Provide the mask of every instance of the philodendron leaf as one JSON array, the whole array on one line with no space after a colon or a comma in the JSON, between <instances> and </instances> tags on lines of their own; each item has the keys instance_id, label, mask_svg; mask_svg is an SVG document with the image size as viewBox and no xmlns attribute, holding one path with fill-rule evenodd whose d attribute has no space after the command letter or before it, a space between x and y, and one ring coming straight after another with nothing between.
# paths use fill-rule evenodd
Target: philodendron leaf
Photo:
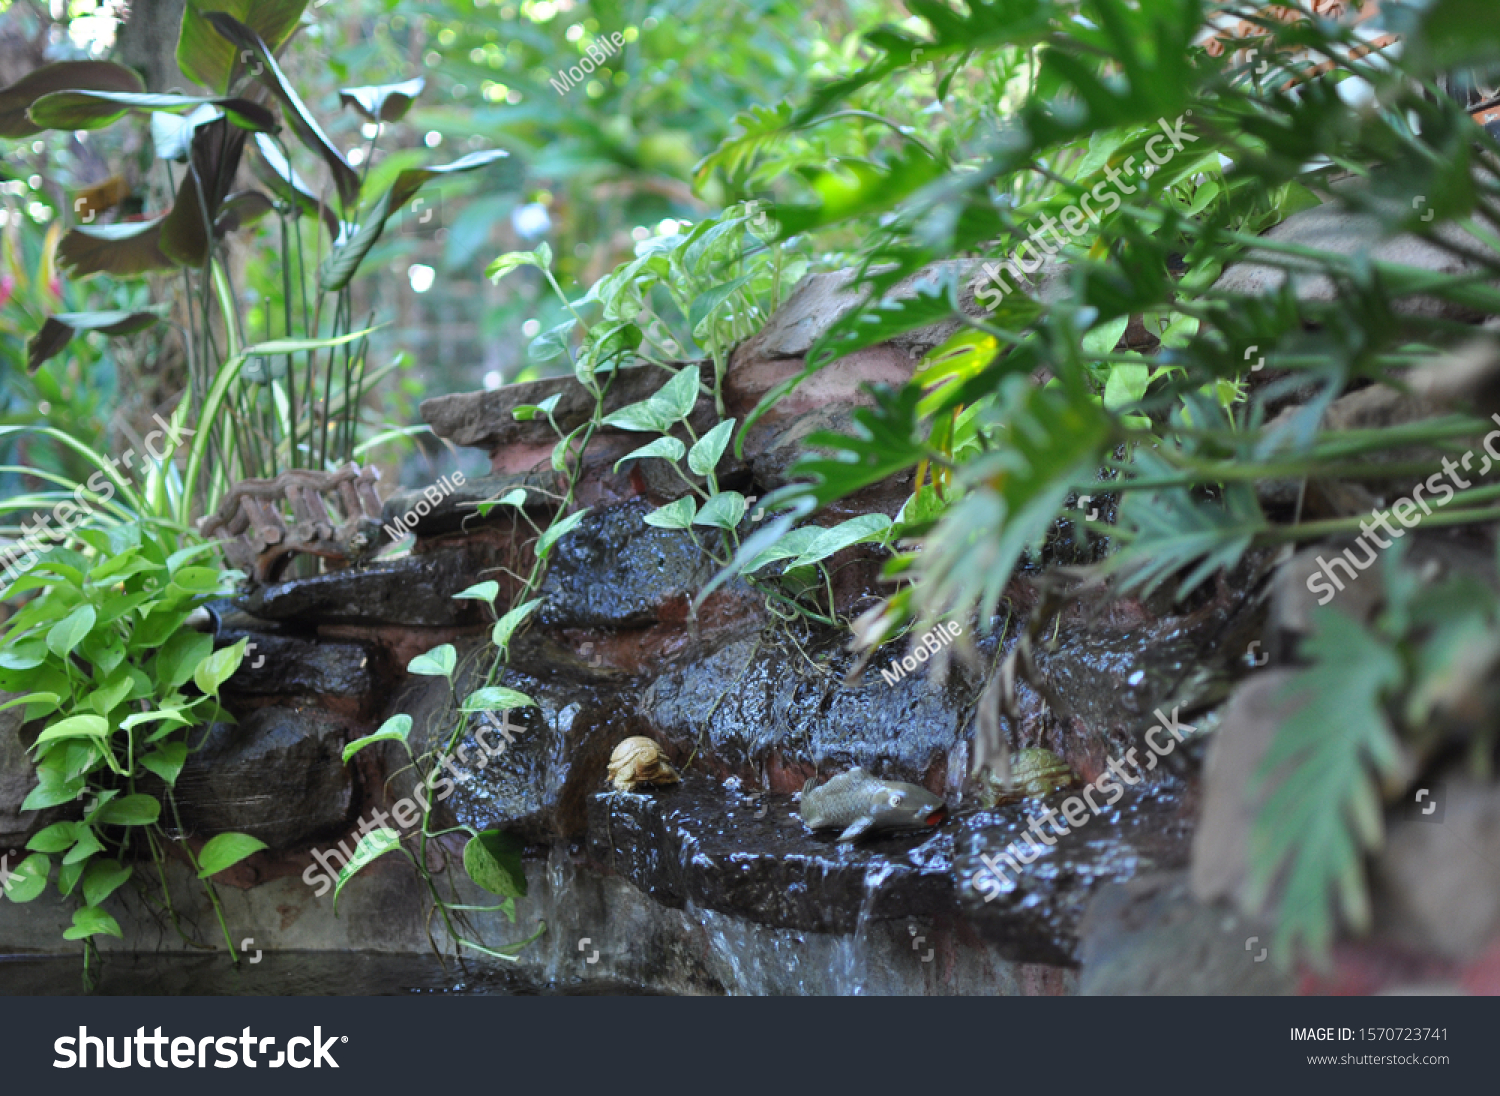
<instances>
[{"instance_id":1,"label":"philodendron leaf","mask_svg":"<svg viewBox=\"0 0 1500 1096\"><path fill-rule=\"evenodd\" d=\"M343 105L351 107L370 122L395 122L403 118L425 86L425 78L420 76L403 82L383 85L346 88L340 90L340 100Z\"/></svg>"},{"instance_id":2,"label":"philodendron leaf","mask_svg":"<svg viewBox=\"0 0 1500 1096\"><path fill-rule=\"evenodd\" d=\"M86 869L82 879L82 890L85 902L90 906L98 906L129 879L132 873L132 868L110 859L92 861Z\"/></svg>"},{"instance_id":3,"label":"philodendron leaf","mask_svg":"<svg viewBox=\"0 0 1500 1096\"><path fill-rule=\"evenodd\" d=\"M198 855L198 878L205 879L242 861L260 850L267 848L267 844L252 836L241 833L224 833L215 836L207 841Z\"/></svg>"},{"instance_id":4,"label":"philodendron leaf","mask_svg":"<svg viewBox=\"0 0 1500 1096\"><path fill-rule=\"evenodd\" d=\"M25 138L41 132L43 127L28 118L28 110L40 98L51 93L67 90L90 90L123 93L140 93L145 91L144 83L135 71L123 65L105 61L62 61L41 66L0 91L0 138Z\"/></svg>"},{"instance_id":5,"label":"philodendron leaf","mask_svg":"<svg viewBox=\"0 0 1500 1096\"><path fill-rule=\"evenodd\" d=\"M713 472L726 449L736 424L733 418L720 423L702 437L692 448L688 455L688 464L691 471L700 476L706 476Z\"/></svg>"},{"instance_id":6,"label":"philodendron leaf","mask_svg":"<svg viewBox=\"0 0 1500 1096\"><path fill-rule=\"evenodd\" d=\"M135 794L121 797L105 804L99 811L98 820L100 824L129 826L152 825L159 819L161 811L161 804L154 796L145 794Z\"/></svg>"},{"instance_id":7,"label":"philodendron leaf","mask_svg":"<svg viewBox=\"0 0 1500 1096\"><path fill-rule=\"evenodd\" d=\"M243 48L226 39L205 17L205 13L218 12L227 14L251 31L273 51L278 50L297 27L309 0L188 0L182 21L176 55L178 66L191 80L220 94L227 93L237 75L254 73L255 58L244 54Z\"/></svg>"},{"instance_id":8,"label":"philodendron leaf","mask_svg":"<svg viewBox=\"0 0 1500 1096\"><path fill-rule=\"evenodd\" d=\"M453 595L454 600L480 600L492 605L500 590L498 582L489 580L471 586Z\"/></svg>"},{"instance_id":9,"label":"philodendron leaf","mask_svg":"<svg viewBox=\"0 0 1500 1096\"><path fill-rule=\"evenodd\" d=\"M360 870L370 863L389 852L400 848L400 832L387 828L381 828L370 832L360 839L349 862L340 870L334 892L334 910L336 915L338 899L345 884Z\"/></svg>"},{"instance_id":10,"label":"philodendron leaf","mask_svg":"<svg viewBox=\"0 0 1500 1096\"><path fill-rule=\"evenodd\" d=\"M535 251L515 251L503 254L491 262L484 273L493 282L497 283L509 273L524 266L545 267Z\"/></svg>"},{"instance_id":11,"label":"philodendron leaf","mask_svg":"<svg viewBox=\"0 0 1500 1096\"><path fill-rule=\"evenodd\" d=\"M528 894L522 859L524 842L510 835L494 829L476 834L465 846L464 857L465 870L474 883L489 892L505 898L523 898Z\"/></svg>"},{"instance_id":12,"label":"philodendron leaf","mask_svg":"<svg viewBox=\"0 0 1500 1096\"><path fill-rule=\"evenodd\" d=\"M530 697L516 690L499 686L488 686L479 689L466 698L461 710L468 712L502 711L525 707L537 707L536 702Z\"/></svg>"},{"instance_id":13,"label":"philodendron leaf","mask_svg":"<svg viewBox=\"0 0 1500 1096\"><path fill-rule=\"evenodd\" d=\"M158 322L161 318L157 313L146 311L130 312L112 311L60 313L48 317L39 331L27 341L27 371L33 373L48 360L64 349L78 331L96 331L106 335L124 335L136 333Z\"/></svg>"},{"instance_id":14,"label":"philodendron leaf","mask_svg":"<svg viewBox=\"0 0 1500 1096\"><path fill-rule=\"evenodd\" d=\"M621 465L631 460L656 457L674 461L680 460L687 451L683 443L674 437L664 436L629 453L616 462L614 469L617 473Z\"/></svg>"},{"instance_id":15,"label":"philodendron leaf","mask_svg":"<svg viewBox=\"0 0 1500 1096\"><path fill-rule=\"evenodd\" d=\"M195 684L207 695L216 696L223 683L229 679L240 666L247 648L248 640L243 639L234 644L215 652L202 660L194 670L193 677Z\"/></svg>"},{"instance_id":16,"label":"philodendron leaf","mask_svg":"<svg viewBox=\"0 0 1500 1096\"><path fill-rule=\"evenodd\" d=\"M534 551L538 558L544 558L549 555L553 546L564 536L575 528L589 512L589 508L583 508L550 525L537 540Z\"/></svg>"},{"instance_id":17,"label":"philodendron leaf","mask_svg":"<svg viewBox=\"0 0 1500 1096\"><path fill-rule=\"evenodd\" d=\"M847 547L879 538L889 529L892 523L889 517L879 513L860 515L820 532L790 566L796 567L809 565L820 561Z\"/></svg>"},{"instance_id":18,"label":"philodendron leaf","mask_svg":"<svg viewBox=\"0 0 1500 1096\"><path fill-rule=\"evenodd\" d=\"M693 523L697 508L695 499L691 496L685 496L646 515L644 521L649 525L660 528L679 530L688 529Z\"/></svg>"},{"instance_id":19,"label":"philodendron leaf","mask_svg":"<svg viewBox=\"0 0 1500 1096\"><path fill-rule=\"evenodd\" d=\"M728 531L736 528L746 512L747 505L745 497L740 493L732 491L723 491L712 496L706 501L693 519L693 524L714 527Z\"/></svg>"},{"instance_id":20,"label":"philodendron leaf","mask_svg":"<svg viewBox=\"0 0 1500 1096\"><path fill-rule=\"evenodd\" d=\"M492 642L497 648L505 649L514 633L542 602L541 598L530 600L513 608L502 616L492 630Z\"/></svg>"},{"instance_id":21,"label":"philodendron leaf","mask_svg":"<svg viewBox=\"0 0 1500 1096\"><path fill-rule=\"evenodd\" d=\"M406 745L413 723L411 716L404 713L399 713L386 720L379 729L371 734L352 741L345 747L342 756L343 762L347 765L351 758L367 746L384 741L399 741Z\"/></svg>"},{"instance_id":22,"label":"philodendron leaf","mask_svg":"<svg viewBox=\"0 0 1500 1096\"><path fill-rule=\"evenodd\" d=\"M322 289L330 292L342 289L353 277L365 257L383 232L387 218L403 210L425 183L436 177L476 170L508 155L504 150L486 150L472 153L448 164L404 170L398 174L390 189L365 216L359 228L347 239L341 242L321 265L319 271L319 284Z\"/></svg>"},{"instance_id":23,"label":"philodendron leaf","mask_svg":"<svg viewBox=\"0 0 1500 1096\"><path fill-rule=\"evenodd\" d=\"M140 765L161 778L169 787L173 787L186 761L188 749L185 742L161 742L155 748L154 752L141 758Z\"/></svg>"},{"instance_id":24,"label":"philodendron leaf","mask_svg":"<svg viewBox=\"0 0 1500 1096\"><path fill-rule=\"evenodd\" d=\"M55 656L68 657L93 628L97 618L96 610L90 605L85 604L75 609L64 618L52 626L47 633L46 642L48 648Z\"/></svg>"},{"instance_id":25,"label":"philodendron leaf","mask_svg":"<svg viewBox=\"0 0 1500 1096\"><path fill-rule=\"evenodd\" d=\"M74 911L72 926L63 932L63 938L67 940L80 940L96 935L107 934L123 939L123 933L118 923L111 915L96 907L86 906Z\"/></svg>"},{"instance_id":26,"label":"philodendron leaf","mask_svg":"<svg viewBox=\"0 0 1500 1096\"><path fill-rule=\"evenodd\" d=\"M415 657L410 661L407 668L409 673L427 676L451 677L456 665L456 650L452 644L444 644Z\"/></svg>"},{"instance_id":27,"label":"philodendron leaf","mask_svg":"<svg viewBox=\"0 0 1500 1096\"><path fill-rule=\"evenodd\" d=\"M49 857L39 852L29 856L15 869L9 875L0 886L6 898L15 903L23 903L31 901L40 895L45 888L50 872L51 862Z\"/></svg>"},{"instance_id":28,"label":"philodendron leaf","mask_svg":"<svg viewBox=\"0 0 1500 1096\"><path fill-rule=\"evenodd\" d=\"M35 745L40 745L47 742L68 739L95 739L103 743L109 736L109 726L105 718L95 715L74 715L50 725L38 735Z\"/></svg>"},{"instance_id":29,"label":"philodendron leaf","mask_svg":"<svg viewBox=\"0 0 1500 1096\"><path fill-rule=\"evenodd\" d=\"M696 405L699 396L700 376L697 366L689 364L682 369L655 394L646 401L657 407L667 418L668 423L689 417Z\"/></svg>"}]
</instances>

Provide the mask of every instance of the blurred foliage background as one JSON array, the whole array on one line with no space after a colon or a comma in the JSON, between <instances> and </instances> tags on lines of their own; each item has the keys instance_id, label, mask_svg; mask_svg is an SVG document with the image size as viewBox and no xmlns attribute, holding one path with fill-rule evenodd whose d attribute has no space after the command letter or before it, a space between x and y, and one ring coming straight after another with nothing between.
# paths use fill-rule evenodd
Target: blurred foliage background
<instances>
[{"instance_id":1,"label":"blurred foliage background","mask_svg":"<svg viewBox=\"0 0 1500 1096\"><path fill-rule=\"evenodd\" d=\"M414 424L422 397L528 379L548 368L527 363L526 343L561 319L561 308L535 270L492 286L482 272L495 253L549 243L560 281L571 293L585 288L630 256L640 241L712 215L742 197L785 199L796 191L798 163L900 144L903 136L884 120L849 114L783 145L752 174L694 170L736 127L736 116L757 104L794 101L858 61L860 32L905 15L893 0L748 0L744 2L613 0L353 0L312 6L284 55L284 68L350 161L375 183L423 160L455 158L477 148L504 148L511 155L484 171L424 191L422 207L406 211L365 263L355 310L389 322L371 346L372 369L395 360L403 366L366 401L368 431ZM55 276L49 257L59 229L87 219L101 192L123 220L171 200L154 192L148 118L140 116L89 134L44 133L28 144L9 145L0 166L0 333L0 419L5 424L46 422L106 452L137 442L143 426L182 390L184 362L177 335L168 325L128 338L83 337L28 379L23 345L48 311L140 307L163 288L96 277L71 285ZM0 0L0 83L7 84L47 61L109 57L142 70L151 91L189 87L172 59L182 0L137 0L126 23L118 0ZM859 102L914 133L929 127L930 113L998 99L989 70L963 95L934 106L930 76L888 83ZM403 120L375 128L340 105L339 88L401 81L417 74L428 83ZM271 223L242 241L242 290L254 302L274 297L280 274ZM0 462L81 474L54 443L10 442ZM559 92L559 76L617 33L624 44L581 82ZM857 245L866 226L855 223L820 240L820 246ZM845 255L833 249L811 258L818 266L838 266ZM432 469L421 461L402 478L425 483Z\"/></svg>"}]
</instances>

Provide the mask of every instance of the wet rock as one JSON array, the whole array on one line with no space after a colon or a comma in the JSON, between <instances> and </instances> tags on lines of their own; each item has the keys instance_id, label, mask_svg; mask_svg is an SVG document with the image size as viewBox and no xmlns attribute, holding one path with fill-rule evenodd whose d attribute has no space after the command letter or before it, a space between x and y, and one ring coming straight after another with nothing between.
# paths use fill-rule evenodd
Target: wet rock
<instances>
[{"instance_id":1,"label":"wet rock","mask_svg":"<svg viewBox=\"0 0 1500 1096\"><path fill-rule=\"evenodd\" d=\"M500 828L541 844L572 839L586 831L587 798L604 785L609 755L615 743L643 729L643 723L630 716L632 692L555 673L538 676L516 669L507 670L500 682L531 697L537 706L493 714L489 722L480 717L460 718L452 698L461 700L483 683L491 648L469 644L461 647L461 668L452 692L444 679L430 679L413 683L394 702L391 710L412 715L411 749L426 768L438 764L456 728L463 727L443 767L453 787L435 781L433 793L443 825L466 824L479 829ZM394 799L412 795L415 777L409 770L390 781L390 793ZM407 764L404 753L393 743L386 754L390 772Z\"/></svg>"},{"instance_id":2,"label":"wet rock","mask_svg":"<svg viewBox=\"0 0 1500 1096\"><path fill-rule=\"evenodd\" d=\"M12 848L19 850L38 828L36 812L21 813L21 804L38 782L35 771L20 735L24 708L19 707L0 712L0 856ZM16 694L0 693L0 703L14 699Z\"/></svg>"},{"instance_id":3,"label":"wet rock","mask_svg":"<svg viewBox=\"0 0 1500 1096\"><path fill-rule=\"evenodd\" d=\"M354 736L343 723L314 708L263 707L246 714L237 725L219 723L194 735L194 748L175 786L184 824L190 832L204 837L230 831L245 832L266 842L273 850L290 849L342 826L350 817L353 800L353 772L342 763L342 747Z\"/></svg>"},{"instance_id":4,"label":"wet rock","mask_svg":"<svg viewBox=\"0 0 1500 1096\"><path fill-rule=\"evenodd\" d=\"M1044 817L1048 809L1058 816L1069 793L977 813L964 819L955 839L954 868L958 899L965 916L1010 959L1065 964L1078 960L1078 930L1089 900L1106 883L1127 881L1147 872L1180 868L1188 862L1192 820L1184 816L1180 793L1157 788L1127 794L1110 807L1105 792L1094 793L1101 812L1095 817L1084 806L1082 825L1061 824L1069 831L1061 835ZM1030 834L1042 831L1054 842L1050 846ZM986 856L1000 866L998 874L987 865Z\"/></svg>"},{"instance_id":5,"label":"wet rock","mask_svg":"<svg viewBox=\"0 0 1500 1096\"><path fill-rule=\"evenodd\" d=\"M226 693L242 696L332 697L362 699L374 692L375 684L369 649L359 644L313 641L293 636L247 632L230 628L219 631L217 644L223 647L247 637L250 641L240 667L224 686Z\"/></svg>"},{"instance_id":6,"label":"wet rock","mask_svg":"<svg viewBox=\"0 0 1500 1096\"><path fill-rule=\"evenodd\" d=\"M1465 778L1434 782L1419 804L1411 795L1403 818L1391 821L1384 850L1374 859L1371 882L1378 933L1451 959L1466 960L1478 956L1500 933L1500 792L1495 785Z\"/></svg>"},{"instance_id":7,"label":"wet rock","mask_svg":"<svg viewBox=\"0 0 1500 1096\"><path fill-rule=\"evenodd\" d=\"M649 527L643 519L655 508L643 500L634 500L591 513L557 545L540 593L545 600L537 618L552 627L638 628L663 620L685 621L691 600L715 574L718 568L686 532Z\"/></svg>"},{"instance_id":8,"label":"wet rock","mask_svg":"<svg viewBox=\"0 0 1500 1096\"><path fill-rule=\"evenodd\" d=\"M1079 995L1098 996L1209 995L1289 995L1296 991L1295 977L1280 970L1266 947L1272 936L1270 925L1248 921L1234 912L1194 902L1184 872L1155 873L1118 885L1105 885L1091 902L1080 928L1079 956L1082 966Z\"/></svg>"},{"instance_id":9,"label":"wet rock","mask_svg":"<svg viewBox=\"0 0 1500 1096\"><path fill-rule=\"evenodd\" d=\"M880 837L852 846L835 844L834 835L808 835L790 799L778 796L761 801L739 796L703 774L690 771L680 784L648 794L609 792L592 797L589 807L589 855L604 868L623 876L664 906L681 907L689 903L766 925L820 932L850 932L871 921L940 915L952 909L952 834L942 831Z\"/></svg>"},{"instance_id":10,"label":"wet rock","mask_svg":"<svg viewBox=\"0 0 1500 1096\"><path fill-rule=\"evenodd\" d=\"M1370 261L1402 265L1439 274L1454 275L1480 273L1482 269L1409 233L1385 237L1378 218L1329 204L1298 212L1263 234L1267 239L1347 256L1364 253ZM1280 291L1288 276L1286 269L1250 262L1233 263L1216 282L1213 291L1266 297ZM1485 312L1429 297L1405 297L1391 303L1396 312L1470 322L1484 320ZM1290 274L1297 297L1302 301L1326 303L1337 299L1334 283L1326 276L1310 269ZM1471 245L1471 238L1456 225L1444 224L1436 230L1446 241L1461 246Z\"/></svg>"},{"instance_id":11,"label":"wet rock","mask_svg":"<svg viewBox=\"0 0 1500 1096\"><path fill-rule=\"evenodd\" d=\"M641 713L663 736L686 747L701 742L705 761L722 775L735 775L786 793L798 789L816 767L827 775L860 765L873 774L943 788L950 756L965 739L979 682L955 661L945 681L919 671L889 685L873 665L858 687L842 683L855 659L845 648L848 634L820 628L795 641L779 624L730 639L716 651L659 677L642 696Z\"/></svg>"},{"instance_id":12,"label":"wet rock","mask_svg":"<svg viewBox=\"0 0 1500 1096\"><path fill-rule=\"evenodd\" d=\"M293 620L318 625L345 624L427 626L457 626L480 621L475 601L453 601L452 595L478 581L478 572L494 564L477 545L418 554L357 569L351 568L309 578L293 580L255 591L246 602L250 613L272 621Z\"/></svg>"}]
</instances>

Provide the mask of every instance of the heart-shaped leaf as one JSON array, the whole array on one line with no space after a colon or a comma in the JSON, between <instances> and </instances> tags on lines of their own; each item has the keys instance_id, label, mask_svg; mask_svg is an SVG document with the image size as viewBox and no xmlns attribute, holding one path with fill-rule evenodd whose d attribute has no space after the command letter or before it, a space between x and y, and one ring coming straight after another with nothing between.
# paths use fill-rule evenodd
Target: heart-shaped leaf
<instances>
[{"instance_id":1,"label":"heart-shaped leaf","mask_svg":"<svg viewBox=\"0 0 1500 1096\"><path fill-rule=\"evenodd\" d=\"M114 860L106 859L92 862L88 866L82 878L82 890L85 902L90 906L98 906L129 879L132 873L132 869Z\"/></svg>"},{"instance_id":2,"label":"heart-shaped leaf","mask_svg":"<svg viewBox=\"0 0 1500 1096\"><path fill-rule=\"evenodd\" d=\"M506 898L523 898L528 894L522 858L525 843L510 835L494 830L478 833L466 844L464 852L464 867L471 880L486 891Z\"/></svg>"},{"instance_id":3,"label":"heart-shaped leaf","mask_svg":"<svg viewBox=\"0 0 1500 1096\"><path fill-rule=\"evenodd\" d=\"M681 459L686 451L684 444L674 437L664 436L629 453L616 462L614 469L617 473L621 465L631 460L655 457L676 461Z\"/></svg>"},{"instance_id":4,"label":"heart-shaped leaf","mask_svg":"<svg viewBox=\"0 0 1500 1096\"><path fill-rule=\"evenodd\" d=\"M732 491L724 491L711 496L703 505L693 520L693 524L714 527L729 531L735 529L743 518L747 508L746 499L742 494Z\"/></svg>"},{"instance_id":5,"label":"heart-shaped leaf","mask_svg":"<svg viewBox=\"0 0 1500 1096\"><path fill-rule=\"evenodd\" d=\"M488 686L477 690L469 695L462 706L465 712L477 712L510 710L523 707L536 707L536 702L525 694L513 689L497 686Z\"/></svg>"},{"instance_id":6,"label":"heart-shaped leaf","mask_svg":"<svg viewBox=\"0 0 1500 1096\"><path fill-rule=\"evenodd\" d=\"M480 600L492 605L500 590L498 582L489 580L471 586L451 596L456 600Z\"/></svg>"},{"instance_id":7,"label":"heart-shaped leaf","mask_svg":"<svg viewBox=\"0 0 1500 1096\"><path fill-rule=\"evenodd\" d=\"M268 847L265 843L254 837L243 833L224 833L215 836L207 841L198 855L198 878L204 879L235 865L257 852Z\"/></svg>"},{"instance_id":8,"label":"heart-shaped leaf","mask_svg":"<svg viewBox=\"0 0 1500 1096\"><path fill-rule=\"evenodd\" d=\"M15 903L23 903L31 901L40 895L45 888L50 873L51 861L44 853L33 853L8 875L0 885L6 898Z\"/></svg>"},{"instance_id":9,"label":"heart-shaped leaf","mask_svg":"<svg viewBox=\"0 0 1500 1096\"><path fill-rule=\"evenodd\" d=\"M702 437L692 448L688 455L688 464L691 471L700 476L706 476L714 471L726 448L736 425L735 420L731 419L720 423Z\"/></svg>"},{"instance_id":10,"label":"heart-shaped leaf","mask_svg":"<svg viewBox=\"0 0 1500 1096\"><path fill-rule=\"evenodd\" d=\"M413 723L411 716L404 713L399 713L386 720L379 729L371 734L352 741L345 748L342 756L343 762L347 765L351 758L367 746L384 741L399 741L406 745Z\"/></svg>"},{"instance_id":11,"label":"heart-shaped leaf","mask_svg":"<svg viewBox=\"0 0 1500 1096\"><path fill-rule=\"evenodd\" d=\"M450 677L456 666L456 650L452 644L444 644L415 657L408 664L408 672L419 675Z\"/></svg>"},{"instance_id":12,"label":"heart-shaped leaf","mask_svg":"<svg viewBox=\"0 0 1500 1096\"><path fill-rule=\"evenodd\" d=\"M691 496L685 496L646 515L644 519L645 523L660 528L678 530L688 529L693 523L697 511L696 500Z\"/></svg>"},{"instance_id":13,"label":"heart-shaped leaf","mask_svg":"<svg viewBox=\"0 0 1500 1096\"><path fill-rule=\"evenodd\" d=\"M143 794L135 794L121 797L110 802L100 809L98 820L101 824L131 826L154 824L160 816L161 804L154 796Z\"/></svg>"},{"instance_id":14,"label":"heart-shaped leaf","mask_svg":"<svg viewBox=\"0 0 1500 1096\"><path fill-rule=\"evenodd\" d=\"M341 869L336 884L334 894L334 909L336 914L338 901L344 886L358 871L381 856L400 848L400 833L388 828L380 828L370 832L360 839L349 862Z\"/></svg>"},{"instance_id":15,"label":"heart-shaped leaf","mask_svg":"<svg viewBox=\"0 0 1500 1096\"><path fill-rule=\"evenodd\" d=\"M80 940L96 935L110 935L123 939L123 933L117 921L110 915L97 907L86 906L74 911L72 926L64 931L62 935L65 940Z\"/></svg>"}]
</instances>

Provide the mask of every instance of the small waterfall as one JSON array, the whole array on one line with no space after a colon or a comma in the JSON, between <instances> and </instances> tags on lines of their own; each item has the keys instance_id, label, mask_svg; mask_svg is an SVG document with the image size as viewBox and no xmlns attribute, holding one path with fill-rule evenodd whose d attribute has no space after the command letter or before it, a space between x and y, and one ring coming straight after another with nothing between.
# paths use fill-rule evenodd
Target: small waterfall
<instances>
[{"instance_id":1,"label":"small waterfall","mask_svg":"<svg viewBox=\"0 0 1500 1096\"><path fill-rule=\"evenodd\" d=\"M867 868L863 881L863 893L854 930L851 934L840 938L838 946L838 959L834 966L836 990L840 995L864 996L869 976L870 950L869 933L876 904L882 887L896 871L896 865L886 861L879 861Z\"/></svg>"}]
</instances>

